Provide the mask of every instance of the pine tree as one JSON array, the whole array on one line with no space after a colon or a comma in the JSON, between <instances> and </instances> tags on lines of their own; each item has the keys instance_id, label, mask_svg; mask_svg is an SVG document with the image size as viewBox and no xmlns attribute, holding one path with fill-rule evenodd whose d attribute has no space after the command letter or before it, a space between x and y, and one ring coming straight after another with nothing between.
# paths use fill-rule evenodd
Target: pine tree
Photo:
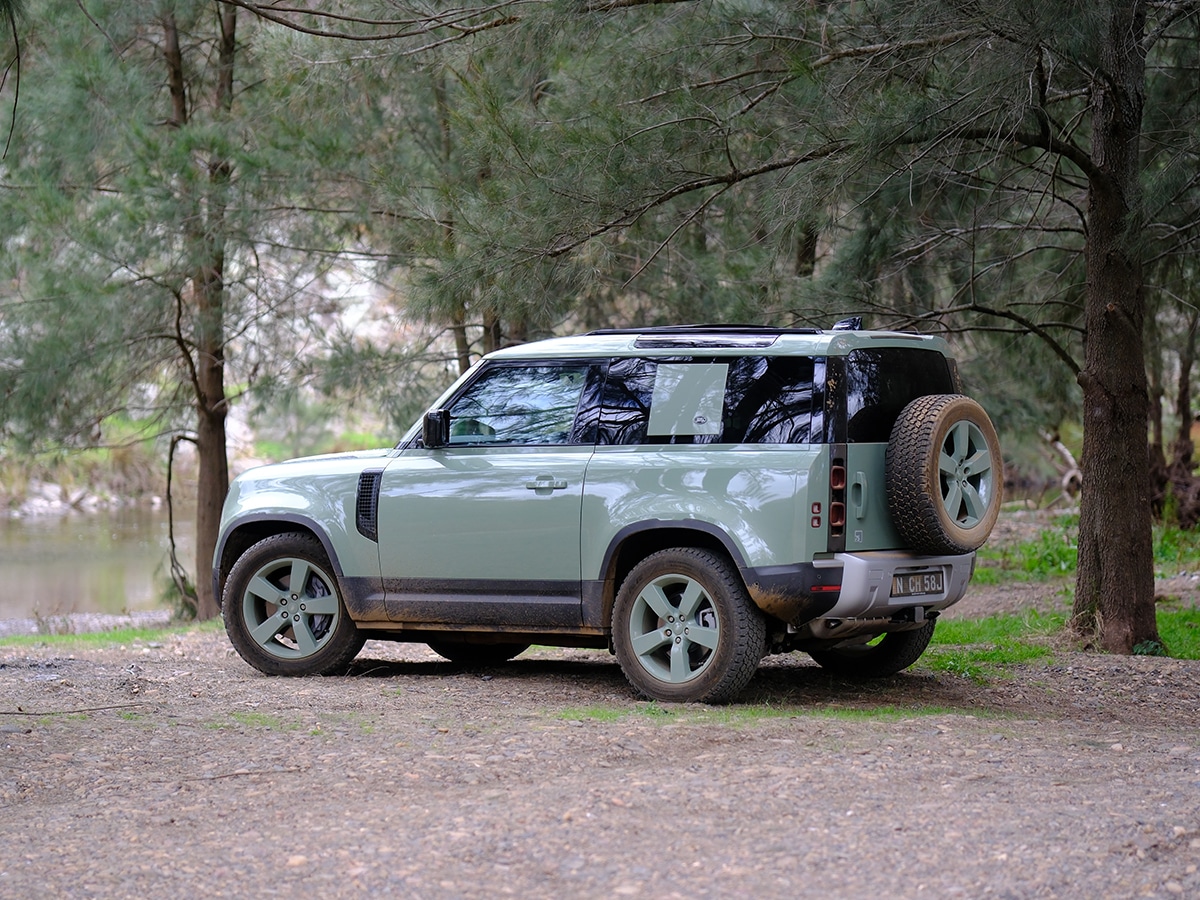
<instances>
[{"instance_id":1,"label":"pine tree","mask_svg":"<svg viewBox=\"0 0 1200 900\"><path fill-rule=\"evenodd\" d=\"M197 451L196 612L203 619L219 612L209 575L228 478L225 419L236 394L286 373L310 339L306 323L324 302L315 287L328 261L310 248L339 248L341 223L361 215L331 182L330 153L352 161L353 134L304 132L293 112L294 62L254 18L230 5L194 0L153 4L47 2L23 22L24 85L0 196L7 285L0 305L0 432L29 446L102 442L104 419L121 410L143 423L148 433L175 433L194 443Z\"/></svg>"}]
</instances>

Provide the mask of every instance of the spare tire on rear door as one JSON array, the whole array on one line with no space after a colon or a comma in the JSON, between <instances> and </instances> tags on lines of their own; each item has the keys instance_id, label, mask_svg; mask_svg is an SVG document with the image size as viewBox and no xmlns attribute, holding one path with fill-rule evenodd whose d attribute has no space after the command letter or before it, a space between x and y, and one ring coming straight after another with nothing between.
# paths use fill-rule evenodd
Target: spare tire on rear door
<instances>
[{"instance_id":1,"label":"spare tire on rear door","mask_svg":"<svg viewBox=\"0 0 1200 900\"><path fill-rule=\"evenodd\" d=\"M962 395L941 394L918 397L907 404L894 424L886 454L887 497L893 521L904 542L917 552L933 554L959 554L973 551L984 543L996 522L1001 501L1003 469L997 433L980 404Z\"/></svg>"}]
</instances>

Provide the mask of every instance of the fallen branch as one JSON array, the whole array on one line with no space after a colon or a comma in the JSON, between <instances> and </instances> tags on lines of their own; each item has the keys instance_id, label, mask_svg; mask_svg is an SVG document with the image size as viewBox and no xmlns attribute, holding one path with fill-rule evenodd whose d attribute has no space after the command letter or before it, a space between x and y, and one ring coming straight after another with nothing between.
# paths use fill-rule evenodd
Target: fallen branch
<instances>
[{"instance_id":1,"label":"fallen branch","mask_svg":"<svg viewBox=\"0 0 1200 900\"><path fill-rule=\"evenodd\" d=\"M35 711L24 710L20 707L15 711L0 710L0 715L27 716L53 716L68 715L107 710L133 708L150 704L139 702L133 703L83 708L67 710Z\"/></svg>"}]
</instances>

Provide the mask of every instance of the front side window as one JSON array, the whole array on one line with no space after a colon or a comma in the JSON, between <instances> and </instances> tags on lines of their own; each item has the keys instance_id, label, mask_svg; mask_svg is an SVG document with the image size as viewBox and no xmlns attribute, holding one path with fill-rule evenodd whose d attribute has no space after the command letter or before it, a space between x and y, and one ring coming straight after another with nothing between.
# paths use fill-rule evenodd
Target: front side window
<instances>
[{"instance_id":1,"label":"front side window","mask_svg":"<svg viewBox=\"0 0 1200 900\"><path fill-rule=\"evenodd\" d=\"M574 444L590 442L590 436L583 434L576 424L580 399L588 380L589 366L585 364L537 365L496 367L484 372L450 407L449 443L453 445L528 444Z\"/></svg>"},{"instance_id":2,"label":"front side window","mask_svg":"<svg viewBox=\"0 0 1200 900\"><path fill-rule=\"evenodd\" d=\"M604 386L599 419L597 443L608 444L809 443L813 398L814 363L810 358L782 357L734 357L725 359L621 359L612 363Z\"/></svg>"}]
</instances>

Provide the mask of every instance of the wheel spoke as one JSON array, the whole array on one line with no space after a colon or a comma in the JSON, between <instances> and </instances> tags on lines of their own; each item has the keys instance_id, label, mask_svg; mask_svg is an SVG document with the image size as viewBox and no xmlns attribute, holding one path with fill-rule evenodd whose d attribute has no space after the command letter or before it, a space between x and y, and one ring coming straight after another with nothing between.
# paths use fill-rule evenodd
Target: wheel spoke
<instances>
[{"instance_id":1,"label":"wheel spoke","mask_svg":"<svg viewBox=\"0 0 1200 900\"><path fill-rule=\"evenodd\" d=\"M311 567L307 561L296 558L292 562L288 585L291 594L303 596Z\"/></svg>"},{"instance_id":2,"label":"wheel spoke","mask_svg":"<svg viewBox=\"0 0 1200 900\"><path fill-rule=\"evenodd\" d=\"M662 589L656 582L646 586L640 594L639 599L646 603L657 616L664 620L674 615L676 611Z\"/></svg>"},{"instance_id":3,"label":"wheel spoke","mask_svg":"<svg viewBox=\"0 0 1200 900\"><path fill-rule=\"evenodd\" d=\"M970 423L965 420L956 424L953 429L953 445L954 443L953 456L959 461L963 460L969 451L970 439Z\"/></svg>"},{"instance_id":4,"label":"wheel spoke","mask_svg":"<svg viewBox=\"0 0 1200 900\"><path fill-rule=\"evenodd\" d=\"M956 476L958 471L958 462L951 456L943 450L939 455L938 464L939 470L942 475L947 478L952 478Z\"/></svg>"},{"instance_id":5,"label":"wheel spoke","mask_svg":"<svg viewBox=\"0 0 1200 900\"><path fill-rule=\"evenodd\" d=\"M686 643L681 642L672 644L670 652L670 677L672 682L681 682L688 679L692 673Z\"/></svg>"},{"instance_id":6,"label":"wheel spoke","mask_svg":"<svg viewBox=\"0 0 1200 900\"><path fill-rule=\"evenodd\" d=\"M293 631L301 657L309 655L318 650L318 643L311 630L311 617L303 614L298 621L293 621Z\"/></svg>"},{"instance_id":7,"label":"wheel spoke","mask_svg":"<svg viewBox=\"0 0 1200 900\"><path fill-rule=\"evenodd\" d=\"M691 619L700 603L706 596L702 586L696 581L689 579L686 587L681 597L678 609L679 616L684 619Z\"/></svg>"},{"instance_id":8,"label":"wheel spoke","mask_svg":"<svg viewBox=\"0 0 1200 900\"><path fill-rule=\"evenodd\" d=\"M280 615L272 615L252 630L249 636L260 646L265 647L270 644L278 633L287 627L289 620Z\"/></svg>"},{"instance_id":9,"label":"wheel spoke","mask_svg":"<svg viewBox=\"0 0 1200 900\"><path fill-rule=\"evenodd\" d=\"M962 495L967 517L967 522L972 526L983 518L987 510L987 503L981 496L973 484L968 483L963 487Z\"/></svg>"},{"instance_id":10,"label":"wheel spoke","mask_svg":"<svg viewBox=\"0 0 1200 900\"><path fill-rule=\"evenodd\" d=\"M719 638L719 629L694 625L690 625L687 630L687 634L685 639L711 650L717 649Z\"/></svg>"},{"instance_id":11,"label":"wheel spoke","mask_svg":"<svg viewBox=\"0 0 1200 900\"><path fill-rule=\"evenodd\" d=\"M282 595L279 589L273 585L260 575L253 577L247 589L247 593L267 602L273 604L277 604Z\"/></svg>"},{"instance_id":12,"label":"wheel spoke","mask_svg":"<svg viewBox=\"0 0 1200 900\"><path fill-rule=\"evenodd\" d=\"M639 656L646 656L652 653L665 644L669 642L670 638L666 636L662 628L631 637L631 643L635 654Z\"/></svg>"},{"instance_id":13,"label":"wheel spoke","mask_svg":"<svg viewBox=\"0 0 1200 900\"><path fill-rule=\"evenodd\" d=\"M957 479L949 481L948 489L945 494L943 500L946 511L952 519L959 519L959 512L962 502L962 493L961 488Z\"/></svg>"},{"instance_id":14,"label":"wheel spoke","mask_svg":"<svg viewBox=\"0 0 1200 900\"><path fill-rule=\"evenodd\" d=\"M308 614L336 614L339 608L336 596L331 594L323 596L302 598L302 602Z\"/></svg>"},{"instance_id":15,"label":"wheel spoke","mask_svg":"<svg viewBox=\"0 0 1200 900\"><path fill-rule=\"evenodd\" d=\"M972 475L978 475L991 472L991 457L986 445L963 463L964 469Z\"/></svg>"}]
</instances>

